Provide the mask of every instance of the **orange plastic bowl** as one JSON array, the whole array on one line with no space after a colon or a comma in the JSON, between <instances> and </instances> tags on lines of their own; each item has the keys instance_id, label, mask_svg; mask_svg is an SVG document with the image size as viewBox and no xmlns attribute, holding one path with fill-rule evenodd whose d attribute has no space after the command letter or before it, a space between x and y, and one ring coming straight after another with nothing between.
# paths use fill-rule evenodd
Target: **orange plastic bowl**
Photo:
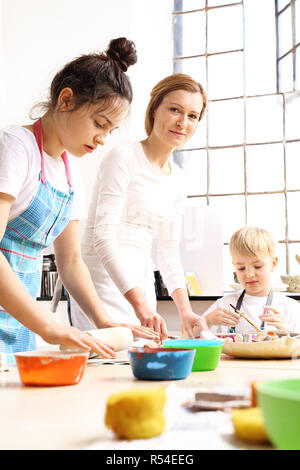
<instances>
[{"instance_id":1,"label":"orange plastic bowl","mask_svg":"<svg viewBox=\"0 0 300 470\"><path fill-rule=\"evenodd\" d=\"M48 351L29 351L25 352L15 353L16 361L20 378L23 384L34 386L49 386L72 385L79 383L83 376L85 369L89 353L84 351L76 352Z\"/></svg>"}]
</instances>

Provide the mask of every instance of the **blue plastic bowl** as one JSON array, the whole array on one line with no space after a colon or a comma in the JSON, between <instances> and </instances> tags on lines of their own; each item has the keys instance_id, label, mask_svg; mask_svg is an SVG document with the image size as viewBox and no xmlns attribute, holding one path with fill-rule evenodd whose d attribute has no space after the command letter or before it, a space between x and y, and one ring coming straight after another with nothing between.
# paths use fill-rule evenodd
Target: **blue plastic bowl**
<instances>
[{"instance_id":1,"label":"blue plastic bowl","mask_svg":"<svg viewBox=\"0 0 300 470\"><path fill-rule=\"evenodd\" d=\"M169 348L183 348L185 349L190 348L195 350L196 352L193 363L192 371L203 371L214 370L218 366L222 351L223 341L219 340L193 339L180 339L176 340L163 340L163 347Z\"/></svg>"},{"instance_id":2,"label":"blue plastic bowl","mask_svg":"<svg viewBox=\"0 0 300 470\"><path fill-rule=\"evenodd\" d=\"M191 349L171 349L161 348L155 349L154 348L142 348L132 349L128 351L130 362L134 376L138 379L143 380L174 380L185 379L191 372L195 354L195 350Z\"/></svg>"}]
</instances>

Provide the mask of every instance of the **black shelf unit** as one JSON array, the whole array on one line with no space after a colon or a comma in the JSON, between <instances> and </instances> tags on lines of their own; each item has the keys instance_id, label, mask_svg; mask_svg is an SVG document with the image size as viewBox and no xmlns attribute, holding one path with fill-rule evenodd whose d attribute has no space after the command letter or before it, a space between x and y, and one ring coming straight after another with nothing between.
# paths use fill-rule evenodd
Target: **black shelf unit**
<instances>
[{"instance_id":1,"label":"black shelf unit","mask_svg":"<svg viewBox=\"0 0 300 470\"><path fill-rule=\"evenodd\" d=\"M209 301L213 300L215 301L223 296L219 295L217 296L189 296L189 300L191 301L195 301L199 300L204 301ZM168 296L158 296L157 299L159 301L168 301L172 300L172 297Z\"/></svg>"},{"instance_id":2,"label":"black shelf unit","mask_svg":"<svg viewBox=\"0 0 300 470\"><path fill-rule=\"evenodd\" d=\"M40 296L36 297L38 301L51 301L57 277L57 272L54 254L43 257L43 264ZM157 301L172 301L172 297L170 296L159 271L154 271L155 281L155 288ZM221 295L205 295L201 296L189 296L189 301L215 301L223 296ZM293 299L300 301L300 293L282 292L284 294ZM62 289L61 300L67 300L67 295L63 286ZM226 291L223 295L230 293L235 291Z\"/></svg>"},{"instance_id":3,"label":"black shelf unit","mask_svg":"<svg viewBox=\"0 0 300 470\"><path fill-rule=\"evenodd\" d=\"M224 296L219 295L215 296L211 295L213 296L189 296L189 300L194 301L215 301ZM295 300L300 301L300 293L293 293L286 291L282 291L281 293ZM159 301L168 301L172 300L172 297L168 296L158 296L157 299ZM225 294L224 295L234 292L235 291L227 291L223 293Z\"/></svg>"}]
</instances>

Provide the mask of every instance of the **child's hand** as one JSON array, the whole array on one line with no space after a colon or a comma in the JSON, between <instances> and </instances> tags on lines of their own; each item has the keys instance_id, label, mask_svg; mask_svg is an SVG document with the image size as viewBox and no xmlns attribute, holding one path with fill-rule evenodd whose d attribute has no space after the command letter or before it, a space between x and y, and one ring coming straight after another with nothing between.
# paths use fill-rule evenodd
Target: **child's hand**
<instances>
[{"instance_id":1,"label":"child's hand","mask_svg":"<svg viewBox=\"0 0 300 470\"><path fill-rule=\"evenodd\" d=\"M220 307L216 309L207 314L204 318L205 318L207 322L209 327L213 326L214 325L221 325L225 326L234 327L239 323L240 317L237 313L228 309Z\"/></svg>"},{"instance_id":2,"label":"child's hand","mask_svg":"<svg viewBox=\"0 0 300 470\"><path fill-rule=\"evenodd\" d=\"M265 306L264 309L265 310L264 314L260 315L259 318L268 325L274 326L278 329L286 330L290 330L290 327L286 320L285 316L272 307L270 306Z\"/></svg>"}]
</instances>

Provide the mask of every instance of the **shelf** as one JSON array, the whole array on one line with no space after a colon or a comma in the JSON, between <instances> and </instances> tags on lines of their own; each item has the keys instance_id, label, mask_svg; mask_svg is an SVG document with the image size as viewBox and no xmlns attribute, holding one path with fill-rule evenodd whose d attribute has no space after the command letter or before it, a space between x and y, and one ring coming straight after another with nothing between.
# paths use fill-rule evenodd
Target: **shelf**
<instances>
[{"instance_id":1,"label":"shelf","mask_svg":"<svg viewBox=\"0 0 300 470\"><path fill-rule=\"evenodd\" d=\"M222 297L223 296L219 295L217 296L189 296L189 300L192 301L208 301L213 300L215 301ZM173 300L172 297L168 296L158 296L157 299L157 301L171 301Z\"/></svg>"},{"instance_id":2,"label":"shelf","mask_svg":"<svg viewBox=\"0 0 300 470\"><path fill-rule=\"evenodd\" d=\"M38 301L52 301L52 297L50 296L48 297L39 297L35 299ZM62 296L60 300L66 301L67 299L67 297L66 296Z\"/></svg>"},{"instance_id":3,"label":"shelf","mask_svg":"<svg viewBox=\"0 0 300 470\"><path fill-rule=\"evenodd\" d=\"M189 296L189 300L192 301L215 301L224 296L221 295L212 295L210 296ZM284 294L290 298L300 301L300 293L282 292L280 293ZM173 301L172 297L168 296L158 296L156 301ZM39 297L35 300L40 301L52 301L52 297ZM67 297L66 296L62 296L60 300L62 301L66 301ZM230 293L234 291L229 291L224 293L224 295L225 295Z\"/></svg>"},{"instance_id":4,"label":"shelf","mask_svg":"<svg viewBox=\"0 0 300 470\"><path fill-rule=\"evenodd\" d=\"M287 296L296 300L300 300L300 293L295 293L289 292L285 291L287 292L281 292Z\"/></svg>"},{"instance_id":5,"label":"shelf","mask_svg":"<svg viewBox=\"0 0 300 470\"><path fill-rule=\"evenodd\" d=\"M192 301L215 301L224 296L220 295L212 295L210 296L189 296L189 300ZM300 291L299 293L295 293L286 291L280 292L282 294L286 295L286 296L295 300L299 300L300 302ZM157 296L157 301L173 301L172 297L168 296L159 296L158 298ZM228 291L224 292L224 295L229 294L234 292L236 291Z\"/></svg>"}]
</instances>

